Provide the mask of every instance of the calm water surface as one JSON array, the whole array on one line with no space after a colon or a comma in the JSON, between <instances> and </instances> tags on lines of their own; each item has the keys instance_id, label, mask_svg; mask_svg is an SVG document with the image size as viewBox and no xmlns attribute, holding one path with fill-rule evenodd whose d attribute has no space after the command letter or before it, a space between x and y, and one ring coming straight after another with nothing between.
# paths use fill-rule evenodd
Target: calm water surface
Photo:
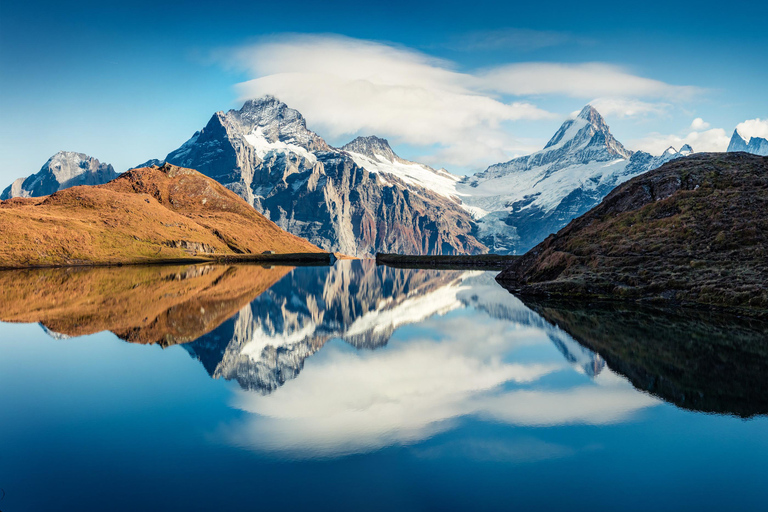
<instances>
[{"instance_id":1,"label":"calm water surface","mask_svg":"<svg viewBox=\"0 0 768 512\"><path fill-rule=\"evenodd\" d=\"M344 261L333 267L275 268L211 266L0 272L0 481L1 511L301 510L766 510L768 501L768 329L761 323L698 314L563 304L523 303L495 283L494 273L392 269L364 261Z\"/></svg>"}]
</instances>

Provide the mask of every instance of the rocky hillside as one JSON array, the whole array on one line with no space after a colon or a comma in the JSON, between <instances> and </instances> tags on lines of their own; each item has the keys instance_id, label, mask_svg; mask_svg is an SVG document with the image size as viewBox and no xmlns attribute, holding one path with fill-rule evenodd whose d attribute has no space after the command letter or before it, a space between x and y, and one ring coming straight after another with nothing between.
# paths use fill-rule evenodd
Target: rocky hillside
<instances>
[{"instance_id":1,"label":"rocky hillside","mask_svg":"<svg viewBox=\"0 0 768 512\"><path fill-rule=\"evenodd\" d=\"M164 159L172 164L195 169L225 185L282 228L309 241L325 250L360 256L370 256L377 252L393 252L411 254L454 254L481 253L487 250L473 235L474 225L470 215L457 202L419 179L433 176L439 180L453 179L444 171L437 171L398 158L386 145L385 152L373 152L383 147L354 143L347 150L332 149L323 139L309 129L300 113L272 96L246 102L240 110L216 113L205 127ZM360 166L363 159L372 165Z\"/></svg>"},{"instance_id":2,"label":"rocky hillside","mask_svg":"<svg viewBox=\"0 0 768 512\"><path fill-rule=\"evenodd\" d=\"M666 301L733 307L762 316L768 308L768 208L768 158L742 153L699 154L667 163L660 168L631 180L610 193L601 204L531 250L499 275L498 279L513 291L524 294L566 296L588 296Z\"/></svg>"},{"instance_id":3,"label":"rocky hillside","mask_svg":"<svg viewBox=\"0 0 768 512\"><path fill-rule=\"evenodd\" d=\"M39 172L26 178L18 178L0 194L0 200L9 199L13 197L38 197L48 195L60 190L79 185L97 185L109 182L118 176L111 165L102 163L96 159L81 153L61 151L52 156L43 166Z\"/></svg>"},{"instance_id":4,"label":"rocky hillside","mask_svg":"<svg viewBox=\"0 0 768 512\"><path fill-rule=\"evenodd\" d=\"M69 188L41 198L14 198L0 203L0 230L4 235L4 242L0 248L0 267L18 267L42 265L135 263L187 257L200 253L231 254L252 254L270 250L277 253L320 252L317 247L282 230L252 208L234 193L196 171L166 164L160 167L134 169L103 185Z\"/></svg>"},{"instance_id":5,"label":"rocky hillside","mask_svg":"<svg viewBox=\"0 0 768 512\"><path fill-rule=\"evenodd\" d=\"M575 118L566 120L542 150L529 155L491 166L486 170L464 179L456 188L466 209L470 210L479 226L477 237L495 254L522 254L551 234L561 229L570 221L597 205L615 187L635 176L656 168L668 161L692 154L693 150L687 144L678 151L671 147L659 156L653 156L647 153L629 151L612 135L606 122L594 107L587 104Z\"/></svg>"}]
</instances>

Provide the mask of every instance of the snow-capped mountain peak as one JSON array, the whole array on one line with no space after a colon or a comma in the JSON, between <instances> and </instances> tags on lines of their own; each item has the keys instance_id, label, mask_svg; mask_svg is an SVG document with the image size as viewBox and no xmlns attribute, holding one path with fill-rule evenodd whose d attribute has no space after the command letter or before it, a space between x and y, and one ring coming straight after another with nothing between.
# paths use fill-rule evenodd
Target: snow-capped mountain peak
<instances>
[{"instance_id":1,"label":"snow-capped mountain peak","mask_svg":"<svg viewBox=\"0 0 768 512\"><path fill-rule=\"evenodd\" d=\"M693 148L688 144L684 144L680 149L678 153L684 156L687 156L694 153Z\"/></svg>"},{"instance_id":2,"label":"snow-capped mountain peak","mask_svg":"<svg viewBox=\"0 0 768 512\"><path fill-rule=\"evenodd\" d=\"M49 159L37 173L25 178L19 178L0 195L0 199L8 199L12 197L37 197L51 194L59 190L80 185L96 185L105 183L117 177L113 167L85 154L67 151L60 151Z\"/></svg>"},{"instance_id":3,"label":"snow-capped mountain peak","mask_svg":"<svg viewBox=\"0 0 768 512\"><path fill-rule=\"evenodd\" d=\"M667 148L662 154L666 155L670 155L674 154L678 152L673 146L671 146Z\"/></svg>"},{"instance_id":4,"label":"snow-capped mountain peak","mask_svg":"<svg viewBox=\"0 0 768 512\"><path fill-rule=\"evenodd\" d=\"M331 149L320 136L307 128L306 120L299 111L291 108L274 96L268 95L260 98L247 100L240 110L231 110L227 113L218 113L222 123L231 123L236 125L237 131L243 135L252 135L261 142L254 145L285 143L301 147L308 151L327 151Z\"/></svg>"}]
</instances>

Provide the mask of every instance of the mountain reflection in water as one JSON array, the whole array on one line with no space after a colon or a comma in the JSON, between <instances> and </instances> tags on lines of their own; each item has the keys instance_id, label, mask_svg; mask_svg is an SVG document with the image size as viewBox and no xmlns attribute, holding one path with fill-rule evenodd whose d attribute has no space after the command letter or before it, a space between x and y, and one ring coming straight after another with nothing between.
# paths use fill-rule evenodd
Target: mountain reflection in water
<instances>
[{"instance_id":1,"label":"mountain reflection in water","mask_svg":"<svg viewBox=\"0 0 768 512\"><path fill-rule=\"evenodd\" d=\"M624 421L640 410L657 405L660 398L686 408L747 416L767 413L765 383L768 367L765 325L699 315L622 308L533 303L529 307L497 285L491 272L400 269L378 266L371 260L352 260L329 267L276 267L209 265L33 270L0 273L0 321L40 323L52 337L77 336L107 330L129 342L180 345L214 377L238 382L233 405L245 413L239 421L222 426L218 434L229 442L261 451L289 453L295 457L323 457L371 451L388 445L414 443L451 428L460 418L469 417L511 425L609 424ZM556 358L533 355L545 343L563 355Z\"/></svg>"}]
</instances>

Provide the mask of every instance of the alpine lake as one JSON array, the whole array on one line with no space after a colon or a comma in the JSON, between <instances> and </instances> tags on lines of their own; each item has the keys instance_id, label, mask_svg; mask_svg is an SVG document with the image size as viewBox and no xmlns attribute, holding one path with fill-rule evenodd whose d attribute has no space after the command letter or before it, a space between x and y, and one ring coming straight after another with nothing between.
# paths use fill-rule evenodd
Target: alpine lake
<instances>
[{"instance_id":1,"label":"alpine lake","mask_svg":"<svg viewBox=\"0 0 768 512\"><path fill-rule=\"evenodd\" d=\"M343 260L331 266L200 265L16 270L0 272L0 504L1 511L310 510L316 511L575 510L679 511L767 510L768 501L768 322L702 311L661 309L620 304L572 303L520 300L495 283L496 271L399 269L364 260Z\"/></svg>"}]
</instances>

